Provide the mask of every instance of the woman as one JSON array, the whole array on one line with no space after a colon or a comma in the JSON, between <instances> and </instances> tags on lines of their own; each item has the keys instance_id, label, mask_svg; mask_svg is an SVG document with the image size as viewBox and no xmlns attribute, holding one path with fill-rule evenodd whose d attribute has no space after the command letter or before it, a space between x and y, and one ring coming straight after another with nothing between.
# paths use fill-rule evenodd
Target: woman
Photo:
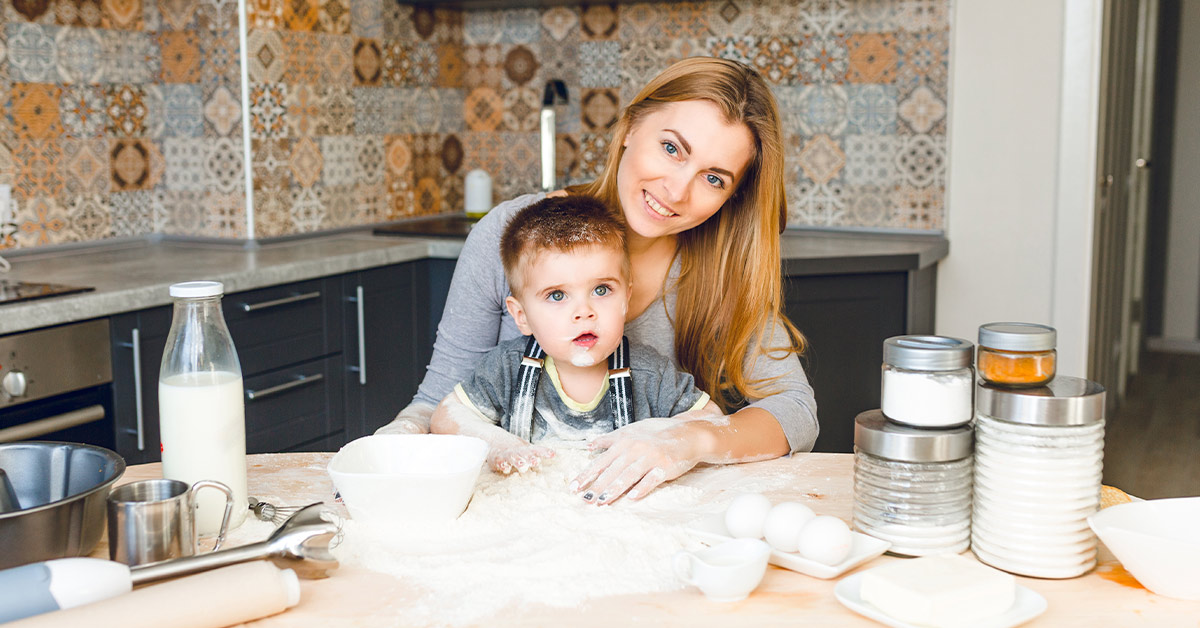
<instances>
[{"instance_id":1,"label":"woman","mask_svg":"<svg viewBox=\"0 0 1200 628\"><path fill-rule=\"evenodd\" d=\"M782 314L780 235L786 216L781 125L773 96L759 74L741 63L713 58L689 58L672 65L639 92L616 125L604 170L596 181L551 194L588 194L619 208L626 222L633 280L625 335L674 359L729 414L718 421L641 421L594 440L589 447L603 451L571 485L592 503L609 503L623 495L637 499L702 462L714 464L760 460L811 449L818 432L815 400L798 359L804 340ZM503 306L508 290L499 258L498 239L506 221L516 210L544 197L534 193L498 205L473 230L460 254L428 372L412 404L380 432L424 432L435 405L472 370L477 358L501 340L521 335Z\"/></svg>"}]
</instances>

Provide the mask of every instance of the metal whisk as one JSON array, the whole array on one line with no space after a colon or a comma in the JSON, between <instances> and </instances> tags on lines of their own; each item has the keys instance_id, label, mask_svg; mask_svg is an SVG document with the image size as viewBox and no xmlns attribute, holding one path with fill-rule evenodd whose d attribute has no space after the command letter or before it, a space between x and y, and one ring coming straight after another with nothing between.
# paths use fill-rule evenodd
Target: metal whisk
<instances>
[{"instance_id":1,"label":"metal whisk","mask_svg":"<svg viewBox=\"0 0 1200 628\"><path fill-rule=\"evenodd\" d=\"M277 525L281 524L302 508L293 506L277 506L273 504L260 501L255 497L250 496L249 498L249 508L255 517L263 521L268 521Z\"/></svg>"}]
</instances>

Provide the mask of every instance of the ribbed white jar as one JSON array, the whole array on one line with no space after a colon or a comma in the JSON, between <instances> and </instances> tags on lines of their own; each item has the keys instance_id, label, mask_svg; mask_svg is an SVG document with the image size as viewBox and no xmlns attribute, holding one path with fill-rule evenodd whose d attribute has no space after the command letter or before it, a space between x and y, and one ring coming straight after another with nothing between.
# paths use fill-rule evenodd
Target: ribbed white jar
<instances>
[{"instance_id":1,"label":"ribbed white jar","mask_svg":"<svg viewBox=\"0 0 1200 628\"><path fill-rule=\"evenodd\" d=\"M972 549L980 560L999 569L1022 575L1045 578L1072 578L1088 572L1095 566L1096 540L1086 521L1099 508L1104 434L1104 389L1096 383L1077 378L1060 376L1044 387L1011 391L982 384L976 390L974 509L972 521Z\"/></svg>"}]
</instances>

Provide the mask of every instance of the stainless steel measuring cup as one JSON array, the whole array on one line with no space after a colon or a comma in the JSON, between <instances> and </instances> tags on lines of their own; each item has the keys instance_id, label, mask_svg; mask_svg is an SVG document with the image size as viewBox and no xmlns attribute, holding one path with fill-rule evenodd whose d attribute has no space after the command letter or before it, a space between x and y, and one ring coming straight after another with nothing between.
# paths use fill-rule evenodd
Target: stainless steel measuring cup
<instances>
[{"instance_id":1,"label":"stainless steel measuring cup","mask_svg":"<svg viewBox=\"0 0 1200 628\"><path fill-rule=\"evenodd\" d=\"M131 566L195 555L197 548L197 537L195 525L196 500L195 492L203 488L213 488L222 491L226 497L226 506L214 550L219 549L226 535L234 501L234 495L229 487L220 482L205 480L197 482L190 487L182 481L165 479L136 481L113 489L107 500L109 551L111 559Z\"/></svg>"}]
</instances>

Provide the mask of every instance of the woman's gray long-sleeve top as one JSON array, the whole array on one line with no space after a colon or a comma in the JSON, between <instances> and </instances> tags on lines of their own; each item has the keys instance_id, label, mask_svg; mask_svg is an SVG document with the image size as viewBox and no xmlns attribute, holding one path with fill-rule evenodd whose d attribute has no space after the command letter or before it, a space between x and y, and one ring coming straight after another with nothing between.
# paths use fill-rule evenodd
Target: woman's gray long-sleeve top
<instances>
[{"instance_id":1,"label":"woman's gray long-sleeve top","mask_svg":"<svg viewBox=\"0 0 1200 628\"><path fill-rule=\"evenodd\" d=\"M505 225L516 211L543 198L543 193L522 196L499 204L475 225L467 239L458 260L438 330L432 358L414 401L436 405L460 382L465 380L483 355L500 341L520 336L520 332L505 306L505 299L510 293L499 254L499 241ZM794 354L778 360L759 355L752 368L753 379L777 378L771 388L780 392L753 401L750 406L767 410L783 428L792 452L811 451L819 430L813 392L798 358ZM652 346L677 364L674 348L674 329L668 312L674 314L675 292L671 289L658 297L641 315L626 324L625 334L633 341ZM679 263L677 259L671 268L666 285L671 286L678 277ZM775 345L787 344L783 329L772 329Z\"/></svg>"}]
</instances>

